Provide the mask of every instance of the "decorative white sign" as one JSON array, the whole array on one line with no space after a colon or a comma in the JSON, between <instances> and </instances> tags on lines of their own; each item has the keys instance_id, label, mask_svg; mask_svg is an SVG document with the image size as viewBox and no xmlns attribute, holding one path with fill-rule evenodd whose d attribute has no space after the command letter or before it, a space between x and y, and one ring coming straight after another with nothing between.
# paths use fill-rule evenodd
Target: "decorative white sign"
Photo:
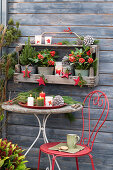
<instances>
[{"instance_id":1,"label":"decorative white sign","mask_svg":"<svg viewBox=\"0 0 113 170\"><path fill-rule=\"evenodd\" d=\"M52 42L52 37L45 37L45 44L51 44Z\"/></svg>"},{"instance_id":2,"label":"decorative white sign","mask_svg":"<svg viewBox=\"0 0 113 170\"><path fill-rule=\"evenodd\" d=\"M35 35L35 44L41 44L42 36L40 35Z\"/></svg>"}]
</instances>

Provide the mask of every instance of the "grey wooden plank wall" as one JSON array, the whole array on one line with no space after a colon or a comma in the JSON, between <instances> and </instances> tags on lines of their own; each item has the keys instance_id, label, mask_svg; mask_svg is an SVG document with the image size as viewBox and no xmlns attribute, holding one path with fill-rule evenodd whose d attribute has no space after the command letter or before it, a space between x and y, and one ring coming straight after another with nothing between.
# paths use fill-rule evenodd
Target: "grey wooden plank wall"
<instances>
[{"instance_id":1,"label":"grey wooden plank wall","mask_svg":"<svg viewBox=\"0 0 113 170\"><path fill-rule=\"evenodd\" d=\"M80 35L91 35L95 38L100 39L100 77L99 86L92 88L82 88L65 85L48 85L44 87L44 91L48 94L54 94L67 95L71 96L76 100L83 101L84 97L92 90L101 90L106 93L109 99L110 103L110 112L107 120L104 126L101 130L96 140L93 151L95 167L98 170L113 170L113 160L112 162L113 154L113 105L112 107L113 99L113 1L107 0L51 0L8 0L8 18L12 17L16 21L20 21L20 27L22 32L22 36L19 41L19 43L22 42L23 44L29 35L32 39L36 34L40 34L47 31L47 32L62 31L68 27L71 27L72 30ZM35 119L32 115L24 115L13 113L8 114L7 137L14 142L19 144L24 148L28 148L37 135L38 125ZM81 118L81 112L76 112L78 113L74 113L76 121L71 124L63 115L57 115L51 116L47 124L47 134L50 141L61 141L66 139L66 133L76 133L81 134L82 121ZM28 155L27 158L29 161L28 165L33 168L37 168L38 152L38 148L43 142L41 135L39 142L34 147ZM8 85L8 95L11 90L13 95L21 91L37 87L37 84L14 84L11 80ZM75 170L75 159L60 158L59 161L62 170ZM91 166L90 161L88 157L83 158L79 159L80 170L91 170ZM45 168L48 165L47 156L43 154L41 161L41 168ZM93 124L94 124L98 117L98 110L93 110L92 118ZM53 42L57 42L63 38L65 38L64 36L60 37L58 36L54 38ZM9 48L9 51L14 50L16 43ZM73 40L74 37L67 36L68 40Z\"/></svg>"}]
</instances>

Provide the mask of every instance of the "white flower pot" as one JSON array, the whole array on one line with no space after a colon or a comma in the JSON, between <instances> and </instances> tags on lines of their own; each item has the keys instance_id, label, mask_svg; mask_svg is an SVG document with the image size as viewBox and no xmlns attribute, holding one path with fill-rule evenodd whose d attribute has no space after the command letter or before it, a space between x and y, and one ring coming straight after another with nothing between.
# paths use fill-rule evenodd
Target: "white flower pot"
<instances>
[{"instance_id":1,"label":"white flower pot","mask_svg":"<svg viewBox=\"0 0 113 170\"><path fill-rule=\"evenodd\" d=\"M53 75L54 67L38 67L38 74L49 75Z\"/></svg>"}]
</instances>

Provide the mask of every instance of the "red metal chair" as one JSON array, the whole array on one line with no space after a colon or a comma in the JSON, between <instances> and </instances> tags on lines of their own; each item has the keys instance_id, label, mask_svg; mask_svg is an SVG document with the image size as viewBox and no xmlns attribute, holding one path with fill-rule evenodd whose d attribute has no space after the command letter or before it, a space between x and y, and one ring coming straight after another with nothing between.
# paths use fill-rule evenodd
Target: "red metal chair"
<instances>
[{"instance_id":1,"label":"red metal chair","mask_svg":"<svg viewBox=\"0 0 113 170\"><path fill-rule=\"evenodd\" d=\"M88 94L83 103L84 103L85 107L82 109L82 111L83 127L81 139L79 145L86 147L82 150L74 154L67 153L63 152L50 150L49 148L54 146L61 142L56 142L48 143L41 145L40 148L39 155L38 166L37 170L39 170L40 162L41 151L45 153L53 156L52 161L52 170L54 170L55 161L56 157L75 157L76 161L77 170L79 170L78 159L78 157L85 156L83 155L88 155L91 161L92 167L93 170L95 170L94 166L93 157L91 154L91 153L93 146L94 142L98 132L106 120L107 116L108 116L109 108L109 102L107 97L106 94L100 91L96 90ZM91 121L90 116L91 118L90 110L91 112L90 105L93 109L95 107L97 108L98 106L98 112L101 112L100 116L95 126L92 129ZM86 131L85 126L85 121L88 121L89 125L88 131L88 135L86 137L84 136ZM86 119L83 113L84 108L85 110L87 109L88 111L88 119ZM86 106L87 104L89 106L87 107ZM86 113L85 114L86 116Z\"/></svg>"}]
</instances>

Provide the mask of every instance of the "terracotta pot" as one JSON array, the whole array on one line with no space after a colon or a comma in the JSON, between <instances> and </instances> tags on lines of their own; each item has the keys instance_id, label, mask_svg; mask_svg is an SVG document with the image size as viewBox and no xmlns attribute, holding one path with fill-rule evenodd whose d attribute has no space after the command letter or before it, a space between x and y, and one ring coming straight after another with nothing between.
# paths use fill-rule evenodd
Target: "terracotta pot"
<instances>
[{"instance_id":1,"label":"terracotta pot","mask_svg":"<svg viewBox=\"0 0 113 170\"><path fill-rule=\"evenodd\" d=\"M78 75L80 72L81 76L88 76L89 74L89 70L81 70L75 69L75 76L79 76Z\"/></svg>"},{"instance_id":2,"label":"terracotta pot","mask_svg":"<svg viewBox=\"0 0 113 170\"><path fill-rule=\"evenodd\" d=\"M38 67L38 74L49 75L53 75L54 67Z\"/></svg>"}]
</instances>

